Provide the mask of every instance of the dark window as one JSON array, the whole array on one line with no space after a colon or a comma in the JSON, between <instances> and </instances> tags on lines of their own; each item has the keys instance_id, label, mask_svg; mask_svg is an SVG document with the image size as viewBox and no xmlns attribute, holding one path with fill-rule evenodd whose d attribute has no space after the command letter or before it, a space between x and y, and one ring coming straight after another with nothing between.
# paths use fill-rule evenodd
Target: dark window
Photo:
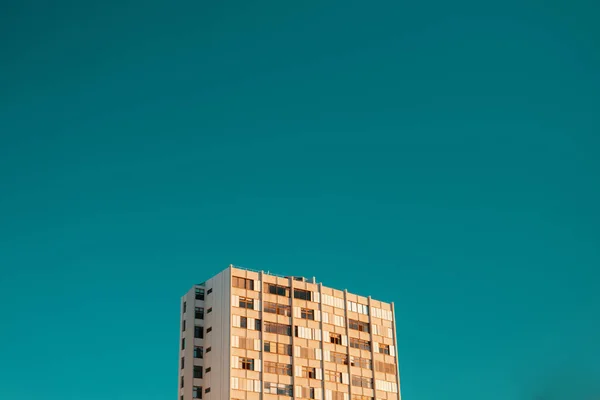
<instances>
[{"instance_id":1,"label":"dark window","mask_svg":"<svg viewBox=\"0 0 600 400\"><path fill-rule=\"evenodd\" d=\"M203 295L205 294L204 289L198 288L196 288L195 291L195 299L198 300L204 300L205 296Z\"/></svg>"},{"instance_id":2,"label":"dark window","mask_svg":"<svg viewBox=\"0 0 600 400\"><path fill-rule=\"evenodd\" d=\"M350 338L349 343L350 341L350 347L351 347L364 350L371 351L371 343L370 341L354 338Z\"/></svg>"},{"instance_id":3,"label":"dark window","mask_svg":"<svg viewBox=\"0 0 600 400\"><path fill-rule=\"evenodd\" d=\"M210 393L210 388L207 388L205 391L205 393Z\"/></svg>"},{"instance_id":4,"label":"dark window","mask_svg":"<svg viewBox=\"0 0 600 400\"><path fill-rule=\"evenodd\" d=\"M202 326L195 326L194 329L194 337L197 338L203 338L204 336L204 330Z\"/></svg>"},{"instance_id":5,"label":"dark window","mask_svg":"<svg viewBox=\"0 0 600 400\"><path fill-rule=\"evenodd\" d=\"M251 290L254 290L254 281L249 279L232 276L232 286L234 287Z\"/></svg>"},{"instance_id":6,"label":"dark window","mask_svg":"<svg viewBox=\"0 0 600 400\"><path fill-rule=\"evenodd\" d=\"M180 397L180 400L184 400L184 396L182 394Z\"/></svg>"},{"instance_id":7,"label":"dark window","mask_svg":"<svg viewBox=\"0 0 600 400\"><path fill-rule=\"evenodd\" d=\"M390 355L390 346L385 344L380 343L379 346L379 352L385 354Z\"/></svg>"},{"instance_id":8,"label":"dark window","mask_svg":"<svg viewBox=\"0 0 600 400\"><path fill-rule=\"evenodd\" d=\"M309 291L298 289L294 289L294 298L299 299L310 301L311 301L312 297L312 293Z\"/></svg>"},{"instance_id":9,"label":"dark window","mask_svg":"<svg viewBox=\"0 0 600 400\"><path fill-rule=\"evenodd\" d=\"M184 386L184 376L181 376L180 383L180 387L183 388Z\"/></svg>"},{"instance_id":10,"label":"dark window","mask_svg":"<svg viewBox=\"0 0 600 400\"><path fill-rule=\"evenodd\" d=\"M253 299L249 298L241 297L239 299L239 307L249 309L254 309L254 304Z\"/></svg>"},{"instance_id":11,"label":"dark window","mask_svg":"<svg viewBox=\"0 0 600 400\"><path fill-rule=\"evenodd\" d=\"M198 319L204 319L204 308L200 307L195 307L195 318Z\"/></svg>"},{"instance_id":12,"label":"dark window","mask_svg":"<svg viewBox=\"0 0 600 400\"><path fill-rule=\"evenodd\" d=\"M213 289L211 287L209 290L208 288L207 295L208 295L212 293Z\"/></svg>"},{"instance_id":13,"label":"dark window","mask_svg":"<svg viewBox=\"0 0 600 400\"><path fill-rule=\"evenodd\" d=\"M314 320L315 318L315 312L313 309L301 308L301 318L305 319Z\"/></svg>"},{"instance_id":14,"label":"dark window","mask_svg":"<svg viewBox=\"0 0 600 400\"><path fill-rule=\"evenodd\" d=\"M182 322L182 331L185 331L186 329L186 322L184 319Z\"/></svg>"},{"instance_id":15,"label":"dark window","mask_svg":"<svg viewBox=\"0 0 600 400\"><path fill-rule=\"evenodd\" d=\"M211 351L211 347L209 347L206 349L206 353L209 353Z\"/></svg>"},{"instance_id":16,"label":"dark window","mask_svg":"<svg viewBox=\"0 0 600 400\"><path fill-rule=\"evenodd\" d=\"M267 352L285 355L292 355L292 346L287 344L272 342L265 341L264 344L264 351Z\"/></svg>"},{"instance_id":17,"label":"dark window","mask_svg":"<svg viewBox=\"0 0 600 400\"><path fill-rule=\"evenodd\" d=\"M248 358L240 358L240 367L241 369L250 370L254 370L254 359Z\"/></svg>"},{"instance_id":18,"label":"dark window","mask_svg":"<svg viewBox=\"0 0 600 400\"><path fill-rule=\"evenodd\" d=\"M209 309L208 307L207 314L212 312L212 307L210 307Z\"/></svg>"},{"instance_id":19,"label":"dark window","mask_svg":"<svg viewBox=\"0 0 600 400\"><path fill-rule=\"evenodd\" d=\"M349 328L352 329L364 332L370 332L369 325L368 323L355 320L349 319Z\"/></svg>"},{"instance_id":20,"label":"dark window","mask_svg":"<svg viewBox=\"0 0 600 400\"><path fill-rule=\"evenodd\" d=\"M186 311L187 305L185 301L183 304L183 311L185 314Z\"/></svg>"},{"instance_id":21,"label":"dark window","mask_svg":"<svg viewBox=\"0 0 600 400\"><path fill-rule=\"evenodd\" d=\"M181 343L181 349L184 350L185 348L185 338L182 338Z\"/></svg>"},{"instance_id":22,"label":"dark window","mask_svg":"<svg viewBox=\"0 0 600 400\"><path fill-rule=\"evenodd\" d=\"M291 326L289 325L274 323L265 321L265 332L280 334L291 336Z\"/></svg>"},{"instance_id":23,"label":"dark window","mask_svg":"<svg viewBox=\"0 0 600 400\"><path fill-rule=\"evenodd\" d=\"M240 327L243 328L247 328L247 317L240 317Z\"/></svg>"},{"instance_id":24,"label":"dark window","mask_svg":"<svg viewBox=\"0 0 600 400\"><path fill-rule=\"evenodd\" d=\"M195 399L202 399L202 387L193 386L193 396L191 396Z\"/></svg>"},{"instance_id":25,"label":"dark window","mask_svg":"<svg viewBox=\"0 0 600 400\"><path fill-rule=\"evenodd\" d=\"M184 369L185 363L185 358L183 357L181 357L181 369Z\"/></svg>"},{"instance_id":26,"label":"dark window","mask_svg":"<svg viewBox=\"0 0 600 400\"><path fill-rule=\"evenodd\" d=\"M212 327L208 327L206 331L208 333L212 331Z\"/></svg>"},{"instance_id":27,"label":"dark window","mask_svg":"<svg viewBox=\"0 0 600 400\"><path fill-rule=\"evenodd\" d=\"M342 340L342 334L330 333L330 342L334 344L340 344L341 346Z\"/></svg>"},{"instance_id":28,"label":"dark window","mask_svg":"<svg viewBox=\"0 0 600 400\"><path fill-rule=\"evenodd\" d=\"M265 292L272 294L286 297L290 297L290 288L288 287L273 284L265 283Z\"/></svg>"},{"instance_id":29,"label":"dark window","mask_svg":"<svg viewBox=\"0 0 600 400\"><path fill-rule=\"evenodd\" d=\"M265 382L264 385L264 393L276 394L278 395L293 396L293 387L294 386L281 383L277 383Z\"/></svg>"},{"instance_id":30,"label":"dark window","mask_svg":"<svg viewBox=\"0 0 600 400\"><path fill-rule=\"evenodd\" d=\"M194 349L194 358L197 358L202 359L203 357L203 347L199 346L195 346Z\"/></svg>"},{"instance_id":31,"label":"dark window","mask_svg":"<svg viewBox=\"0 0 600 400\"><path fill-rule=\"evenodd\" d=\"M202 366L194 366L193 371L193 377L196 378L201 378L203 377L203 373Z\"/></svg>"},{"instance_id":32,"label":"dark window","mask_svg":"<svg viewBox=\"0 0 600 400\"><path fill-rule=\"evenodd\" d=\"M288 305L284 305L266 301L263 303L264 311L265 312L270 313L287 316L290 317L291 315L291 307Z\"/></svg>"},{"instance_id":33,"label":"dark window","mask_svg":"<svg viewBox=\"0 0 600 400\"><path fill-rule=\"evenodd\" d=\"M302 369L302 376L307 378L316 379L316 368L312 367L303 366Z\"/></svg>"},{"instance_id":34,"label":"dark window","mask_svg":"<svg viewBox=\"0 0 600 400\"><path fill-rule=\"evenodd\" d=\"M260 331L261 329L261 320L259 319L255 319L255 330Z\"/></svg>"},{"instance_id":35,"label":"dark window","mask_svg":"<svg viewBox=\"0 0 600 400\"><path fill-rule=\"evenodd\" d=\"M206 368L205 372L208 373L211 371L211 367L207 367L209 368Z\"/></svg>"},{"instance_id":36,"label":"dark window","mask_svg":"<svg viewBox=\"0 0 600 400\"><path fill-rule=\"evenodd\" d=\"M351 366L354 366L363 368L368 369L372 369L372 364L370 359L363 358L357 357L351 357L351 363L350 361Z\"/></svg>"}]
</instances>

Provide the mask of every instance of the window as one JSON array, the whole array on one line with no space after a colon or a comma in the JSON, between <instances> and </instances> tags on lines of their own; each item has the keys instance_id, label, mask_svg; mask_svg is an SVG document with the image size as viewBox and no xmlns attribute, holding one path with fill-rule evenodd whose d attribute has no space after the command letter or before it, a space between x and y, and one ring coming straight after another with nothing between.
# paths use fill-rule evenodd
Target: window
<instances>
[{"instance_id":1,"label":"window","mask_svg":"<svg viewBox=\"0 0 600 400\"><path fill-rule=\"evenodd\" d=\"M209 309L208 307L207 314L212 312L212 307L210 307Z\"/></svg>"},{"instance_id":2,"label":"window","mask_svg":"<svg viewBox=\"0 0 600 400\"><path fill-rule=\"evenodd\" d=\"M348 359L346 354L334 352L330 352L330 356L331 362L335 362L335 363L347 365L348 363Z\"/></svg>"},{"instance_id":3,"label":"window","mask_svg":"<svg viewBox=\"0 0 600 400\"><path fill-rule=\"evenodd\" d=\"M181 395L180 398L180 400L184 400L184 395Z\"/></svg>"},{"instance_id":4,"label":"window","mask_svg":"<svg viewBox=\"0 0 600 400\"><path fill-rule=\"evenodd\" d=\"M293 387L294 386L285 384L279 383L264 382L264 393L276 394L278 395L293 396Z\"/></svg>"},{"instance_id":5,"label":"window","mask_svg":"<svg viewBox=\"0 0 600 400\"><path fill-rule=\"evenodd\" d=\"M185 338L182 338L181 343L181 349L184 350L185 348Z\"/></svg>"},{"instance_id":6,"label":"window","mask_svg":"<svg viewBox=\"0 0 600 400\"><path fill-rule=\"evenodd\" d=\"M374 397L372 397L361 395L353 395L352 398L352 400L375 400Z\"/></svg>"},{"instance_id":7,"label":"window","mask_svg":"<svg viewBox=\"0 0 600 400\"><path fill-rule=\"evenodd\" d=\"M338 344L341 345L342 343L342 334L330 333L330 342L334 344Z\"/></svg>"},{"instance_id":8,"label":"window","mask_svg":"<svg viewBox=\"0 0 600 400\"><path fill-rule=\"evenodd\" d=\"M370 332L369 325L368 323L355 320L349 319L349 328L352 329L364 332Z\"/></svg>"},{"instance_id":9,"label":"window","mask_svg":"<svg viewBox=\"0 0 600 400\"><path fill-rule=\"evenodd\" d=\"M390 355L390 346L385 344L379 343L379 353L381 353L385 354Z\"/></svg>"},{"instance_id":10,"label":"window","mask_svg":"<svg viewBox=\"0 0 600 400\"><path fill-rule=\"evenodd\" d=\"M197 338L203 338L204 336L204 330L202 326L195 326L194 329L194 337Z\"/></svg>"},{"instance_id":11,"label":"window","mask_svg":"<svg viewBox=\"0 0 600 400\"><path fill-rule=\"evenodd\" d=\"M261 331L261 320L259 319L255 319L255 327L254 329L258 331Z\"/></svg>"},{"instance_id":12,"label":"window","mask_svg":"<svg viewBox=\"0 0 600 400\"><path fill-rule=\"evenodd\" d=\"M325 373L325 380L333 382L342 383L342 374L341 372L326 370Z\"/></svg>"},{"instance_id":13,"label":"window","mask_svg":"<svg viewBox=\"0 0 600 400\"><path fill-rule=\"evenodd\" d=\"M352 375L352 385L370 389L373 388L373 382L372 378L365 377L354 375Z\"/></svg>"},{"instance_id":14,"label":"window","mask_svg":"<svg viewBox=\"0 0 600 400\"><path fill-rule=\"evenodd\" d=\"M315 398L314 393L314 388L308 387L301 387L301 391L300 396L296 396L298 397L303 398L313 399Z\"/></svg>"},{"instance_id":15,"label":"window","mask_svg":"<svg viewBox=\"0 0 600 400\"><path fill-rule=\"evenodd\" d=\"M264 312L282 315L289 317L291 316L291 307L288 305L284 305L271 302L266 302L265 300L264 305Z\"/></svg>"},{"instance_id":16,"label":"window","mask_svg":"<svg viewBox=\"0 0 600 400\"><path fill-rule=\"evenodd\" d=\"M364 350L371 351L371 343L370 341L354 338L350 338L349 342L350 346L351 347Z\"/></svg>"},{"instance_id":17,"label":"window","mask_svg":"<svg viewBox=\"0 0 600 400\"><path fill-rule=\"evenodd\" d=\"M309 291L298 289L294 289L294 298L304 300L311 301L312 297L312 293Z\"/></svg>"},{"instance_id":18,"label":"window","mask_svg":"<svg viewBox=\"0 0 600 400\"><path fill-rule=\"evenodd\" d=\"M210 390L212 389L208 388L205 390L205 393L210 393Z\"/></svg>"},{"instance_id":19,"label":"window","mask_svg":"<svg viewBox=\"0 0 600 400\"><path fill-rule=\"evenodd\" d=\"M249 279L238 277L233 276L232 279L232 286L234 287L251 290L254 290L254 281Z\"/></svg>"},{"instance_id":20,"label":"window","mask_svg":"<svg viewBox=\"0 0 600 400\"><path fill-rule=\"evenodd\" d=\"M211 371L211 367L207 367L209 368L206 368L205 372L208 373Z\"/></svg>"},{"instance_id":21,"label":"window","mask_svg":"<svg viewBox=\"0 0 600 400\"><path fill-rule=\"evenodd\" d=\"M210 333L212 331L212 327L208 327L206 331L208 333Z\"/></svg>"},{"instance_id":22,"label":"window","mask_svg":"<svg viewBox=\"0 0 600 400\"><path fill-rule=\"evenodd\" d=\"M208 288L207 295L210 295L212 293L213 289L211 287L209 290Z\"/></svg>"},{"instance_id":23,"label":"window","mask_svg":"<svg viewBox=\"0 0 600 400\"><path fill-rule=\"evenodd\" d=\"M202 399L202 387L200 387L194 386L193 389L192 397L195 399Z\"/></svg>"},{"instance_id":24,"label":"window","mask_svg":"<svg viewBox=\"0 0 600 400\"><path fill-rule=\"evenodd\" d=\"M252 338L240 337L234 336L235 340L235 343L231 346L243 349L249 349L254 350L254 344L255 339Z\"/></svg>"},{"instance_id":25,"label":"window","mask_svg":"<svg viewBox=\"0 0 600 400\"><path fill-rule=\"evenodd\" d=\"M254 359L248 358L240 358L240 367L241 369L250 370L254 370Z\"/></svg>"},{"instance_id":26,"label":"window","mask_svg":"<svg viewBox=\"0 0 600 400\"><path fill-rule=\"evenodd\" d=\"M314 320L315 318L315 310L311 309L303 308L301 308L301 318L303 319Z\"/></svg>"},{"instance_id":27,"label":"window","mask_svg":"<svg viewBox=\"0 0 600 400\"><path fill-rule=\"evenodd\" d=\"M276 374L281 375L285 375L292 376L292 368L291 364L280 363L274 362L264 361L264 372Z\"/></svg>"},{"instance_id":28,"label":"window","mask_svg":"<svg viewBox=\"0 0 600 400\"><path fill-rule=\"evenodd\" d=\"M288 287L278 285L274 284L265 283L264 286L264 291L271 294L287 297L290 297L290 288Z\"/></svg>"},{"instance_id":29,"label":"window","mask_svg":"<svg viewBox=\"0 0 600 400\"><path fill-rule=\"evenodd\" d=\"M299 347L300 353L300 358L311 359L316 359L316 349L311 348Z\"/></svg>"},{"instance_id":30,"label":"window","mask_svg":"<svg viewBox=\"0 0 600 400\"><path fill-rule=\"evenodd\" d=\"M253 299L249 298L241 297L239 299L239 307L249 309L254 309L254 304Z\"/></svg>"},{"instance_id":31,"label":"window","mask_svg":"<svg viewBox=\"0 0 600 400\"><path fill-rule=\"evenodd\" d=\"M200 307L195 307L195 318L198 319L204 319L204 308Z\"/></svg>"},{"instance_id":32,"label":"window","mask_svg":"<svg viewBox=\"0 0 600 400\"><path fill-rule=\"evenodd\" d=\"M209 347L206 349L206 353L209 353L211 351L211 347Z\"/></svg>"},{"instance_id":33,"label":"window","mask_svg":"<svg viewBox=\"0 0 600 400\"><path fill-rule=\"evenodd\" d=\"M281 334L289 336L291 336L291 325L289 325L274 323L265 321L265 332L272 333Z\"/></svg>"},{"instance_id":34,"label":"window","mask_svg":"<svg viewBox=\"0 0 600 400\"><path fill-rule=\"evenodd\" d=\"M193 377L196 378L202 378L203 376L202 366L194 366L193 371Z\"/></svg>"},{"instance_id":35,"label":"window","mask_svg":"<svg viewBox=\"0 0 600 400\"><path fill-rule=\"evenodd\" d=\"M180 387L183 388L184 386L184 376L181 376L180 383Z\"/></svg>"},{"instance_id":36,"label":"window","mask_svg":"<svg viewBox=\"0 0 600 400\"><path fill-rule=\"evenodd\" d=\"M240 317L240 327L243 328L247 328L247 317Z\"/></svg>"},{"instance_id":37,"label":"window","mask_svg":"<svg viewBox=\"0 0 600 400\"><path fill-rule=\"evenodd\" d=\"M387 373L391 374L396 373L396 368L395 364L387 363L380 361L376 361L375 363L375 367L376 371Z\"/></svg>"},{"instance_id":38,"label":"window","mask_svg":"<svg viewBox=\"0 0 600 400\"><path fill-rule=\"evenodd\" d=\"M204 289L198 288L196 288L195 291L195 299L198 300L204 300L205 298L205 294Z\"/></svg>"},{"instance_id":39,"label":"window","mask_svg":"<svg viewBox=\"0 0 600 400\"><path fill-rule=\"evenodd\" d=\"M181 367L179 368L184 369L185 364L184 360L185 362L185 358L183 357L181 357Z\"/></svg>"},{"instance_id":40,"label":"window","mask_svg":"<svg viewBox=\"0 0 600 400\"><path fill-rule=\"evenodd\" d=\"M292 354L292 346L287 344L272 342L265 341L264 344L264 351L267 352L291 356Z\"/></svg>"},{"instance_id":41,"label":"window","mask_svg":"<svg viewBox=\"0 0 600 400\"><path fill-rule=\"evenodd\" d=\"M187 308L187 304L185 301L183 304L183 313L185 313Z\"/></svg>"},{"instance_id":42,"label":"window","mask_svg":"<svg viewBox=\"0 0 600 400\"><path fill-rule=\"evenodd\" d=\"M182 322L182 331L185 331L186 329L186 322L184 319Z\"/></svg>"},{"instance_id":43,"label":"window","mask_svg":"<svg viewBox=\"0 0 600 400\"><path fill-rule=\"evenodd\" d=\"M354 366L363 368L368 369L372 369L372 363L370 359L363 358L357 357L351 357L351 366Z\"/></svg>"},{"instance_id":44,"label":"window","mask_svg":"<svg viewBox=\"0 0 600 400\"><path fill-rule=\"evenodd\" d=\"M203 357L203 347L199 346L195 346L194 349L194 358L197 358L202 359Z\"/></svg>"},{"instance_id":45,"label":"window","mask_svg":"<svg viewBox=\"0 0 600 400\"><path fill-rule=\"evenodd\" d=\"M314 379L316 379L316 368L312 367L304 366L302 366L302 377Z\"/></svg>"}]
</instances>

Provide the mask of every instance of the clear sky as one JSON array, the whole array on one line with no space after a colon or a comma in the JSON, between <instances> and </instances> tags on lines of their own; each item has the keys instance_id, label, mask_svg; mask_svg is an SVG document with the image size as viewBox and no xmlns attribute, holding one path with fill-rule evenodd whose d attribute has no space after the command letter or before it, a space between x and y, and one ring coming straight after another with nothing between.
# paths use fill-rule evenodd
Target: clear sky
<instances>
[{"instance_id":1,"label":"clear sky","mask_svg":"<svg viewBox=\"0 0 600 400\"><path fill-rule=\"evenodd\" d=\"M599 3L594 1L326 1L73 1L9 0L1 3L0 24L0 400L174 400L177 392L179 299L189 287L233 264L285 274L313 276L328 285L396 302L403 397L407 400L531 400L533 395L547 393L547 399L591 393L600 373L600 58Z\"/></svg>"}]
</instances>

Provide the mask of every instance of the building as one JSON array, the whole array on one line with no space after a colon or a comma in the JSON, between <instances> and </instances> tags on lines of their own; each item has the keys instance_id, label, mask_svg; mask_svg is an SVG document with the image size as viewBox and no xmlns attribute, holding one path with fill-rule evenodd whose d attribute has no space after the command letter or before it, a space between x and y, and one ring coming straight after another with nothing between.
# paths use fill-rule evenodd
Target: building
<instances>
[{"instance_id":1,"label":"building","mask_svg":"<svg viewBox=\"0 0 600 400\"><path fill-rule=\"evenodd\" d=\"M324 286L313 278L287 277L232 266L203 283L193 287L181 300L179 400L283 400L290 399L343 400L400 400L400 390L396 346L396 335L393 303L386 303Z\"/></svg>"}]
</instances>

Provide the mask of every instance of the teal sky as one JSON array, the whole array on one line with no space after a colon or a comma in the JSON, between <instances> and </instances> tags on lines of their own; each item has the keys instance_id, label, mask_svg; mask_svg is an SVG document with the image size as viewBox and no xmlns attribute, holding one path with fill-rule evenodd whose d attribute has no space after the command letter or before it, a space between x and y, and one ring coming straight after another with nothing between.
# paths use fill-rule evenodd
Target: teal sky
<instances>
[{"instance_id":1,"label":"teal sky","mask_svg":"<svg viewBox=\"0 0 600 400\"><path fill-rule=\"evenodd\" d=\"M594 392L600 373L600 34L598 5L593 1L440 1L340 2L318 1L208 2L124 1L80 2L25 0L1 2L0 20L0 400L153 400L176 399L179 297L194 283L200 282L232 263L282 274L314 275L323 283L396 303L403 398L407 400L533 400L533 394L548 394L542 399L573 398Z\"/></svg>"}]
</instances>

